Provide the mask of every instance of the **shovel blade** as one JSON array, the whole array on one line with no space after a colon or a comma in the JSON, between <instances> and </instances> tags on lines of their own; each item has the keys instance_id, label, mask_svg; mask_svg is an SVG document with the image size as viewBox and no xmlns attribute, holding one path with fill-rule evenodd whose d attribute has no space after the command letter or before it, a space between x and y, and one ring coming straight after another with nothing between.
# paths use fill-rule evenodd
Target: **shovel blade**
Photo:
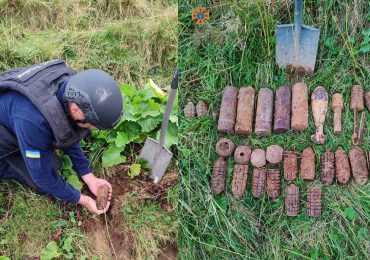
<instances>
[{"instance_id":1,"label":"shovel blade","mask_svg":"<svg viewBox=\"0 0 370 260\"><path fill-rule=\"evenodd\" d=\"M150 176L154 181L154 183L158 183L162 178L173 156L173 155L166 147L162 147L159 152L160 153L157 153L158 145L159 147L159 142L151 138L147 138L147 139L141 152L138 158L139 159L145 159L152 167L152 171Z\"/></svg>"},{"instance_id":2,"label":"shovel blade","mask_svg":"<svg viewBox=\"0 0 370 260\"><path fill-rule=\"evenodd\" d=\"M294 40L294 24L288 24L284 25L276 25L276 61L279 67L283 68L287 68L290 70L294 70L308 74L313 74L314 72L319 39L320 34L320 30L306 25L302 25L301 30L300 46L297 52L295 51Z\"/></svg>"}]
</instances>

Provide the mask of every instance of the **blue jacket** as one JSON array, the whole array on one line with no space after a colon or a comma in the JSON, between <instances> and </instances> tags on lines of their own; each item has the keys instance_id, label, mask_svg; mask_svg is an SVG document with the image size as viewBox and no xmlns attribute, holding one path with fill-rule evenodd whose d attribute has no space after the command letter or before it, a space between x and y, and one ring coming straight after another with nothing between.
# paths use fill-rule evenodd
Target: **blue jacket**
<instances>
[{"instance_id":1,"label":"blue jacket","mask_svg":"<svg viewBox=\"0 0 370 260\"><path fill-rule=\"evenodd\" d=\"M59 199L69 202L78 202L80 196L80 192L64 180L52 167L53 139L53 133L50 126L45 118L26 96L14 91L7 91L0 94L0 123L9 129L17 138L20 150L30 175L34 183L43 191L54 196ZM80 177L93 171L89 167L89 161L84 154L82 148L78 142L69 147L62 150L64 153L69 156L73 164L73 169L77 172ZM57 94L59 101L62 102L63 94L65 87L66 81Z\"/></svg>"}]
</instances>

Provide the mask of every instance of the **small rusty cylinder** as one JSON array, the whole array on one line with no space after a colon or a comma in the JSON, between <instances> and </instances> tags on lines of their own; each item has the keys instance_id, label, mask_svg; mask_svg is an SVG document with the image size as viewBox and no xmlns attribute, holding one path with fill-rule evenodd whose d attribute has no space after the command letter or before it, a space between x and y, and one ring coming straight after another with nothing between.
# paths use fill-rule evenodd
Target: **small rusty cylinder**
<instances>
[{"instance_id":1,"label":"small rusty cylinder","mask_svg":"<svg viewBox=\"0 0 370 260\"><path fill-rule=\"evenodd\" d=\"M286 189L285 206L285 212L286 216L297 216L299 212L299 187L293 184L289 184Z\"/></svg>"},{"instance_id":2,"label":"small rusty cylinder","mask_svg":"<svg viewBox=\"0 0 370 260\"><path fill-rule=\"evenodd\" d=\"M270 145L272 146L268 146L266 150L266 159L269 163L273 164L277 164L281 162L282 161L283 153L283 149L278 145Z\"/></svg>"},{"instance_id":3,"label":"small rusty cylinder","mask_svg":"<svg viewBox=\"0 0 370 260\"><path fill-rule=\"evenodd\" d=\"M214 195L218 195L222 193L224 191L226 183L227 164L223 157L219 157L214 163L213 168L211 182L211 188L212 192Z\"/></svg>"},{"instance_id":4,"label":"small rusty cylinder","mask_svg":"<svg viewBox=\"0 0 370 260\"><path fill-rule=\"evenodd\" d=\"M270 134L271 132L272 125L273 107L273 92L271 89L267 88L261 88L259 91L258 96L256 114L255 130L255 134L258 136L266 136Z\"/></svg>"},{"instance_id":5,"label":"small rusty cylinder","mask_svg":"<svg viewBox=\"0 0 370 260\"><path fill-rule=\"evenodd\" d=\"M266 186L266 169L264 168L254 168L252 178L251 190L253 198L254 197L259 197L265 192Z\"/></svg>"},{"instance_id":6,"label":"small rusty cylinder","mask_svg":"<svg viewBox=\"0 0 370 260\"><path fill-rule=\"evenodd\" d=\"M302 131L306 130L308 127L308 92L307 85L303 83L295 83L292 89L292 100L291 123L291 127L293 130Z\"/></svg>"},{"instance_id":7,"label":"small rusty cylinder","mask_svg":"<svg viewBox=\"0 0 370 260\"><path fill-rule=\"evenodd\" d=\"M315 176L315 154L313 149L311 148L313 147L308 147L304 149L301 156L301 163L300 167L301 179L309 181L314 180Z\"/></svg>"},{"instance_id":8,"label":"small rusty cylinder","mask_svg":"<svg viewBox=\"0 0 370 260\"><path fill-rule=\"evenodd\" d=\"M233 142L229 139L225 138L222 138L217 142L215 147L216 151L216 152L219 156L226 157L230 156L233 152L235 148L235 146Z\"/></svg>"},{"instance_id":9,"label":"small rusty cylinder","mask_svg":"<svg viewBox=\"0 0 370 260\"><path fill-rule=\"evenodd\" d=\"M365 93L365 101L367 109L370 111L370 91L369 91Z\"/></svg>"},{"instance_id":10,"label":"small rusty cylinder","mask_svg":"<svg viewBox=\"0 0 370 260\"><path fill-rule=\"evenodd\" d=\"M350 105L351 109L359 111L362 111L364 108L364 91L362 86L358 85L354 85L352 88L351 93L351 103Z\"/></svg>"},{"instance_id":11,"label":"small rusty cylinder","mask_svg":"<svg viewBox=\"0 0 370 260\"><path fill-rule=\"evenodd\" d=\"M262 149L256 149L252 151L251 158L251 164L256 167L262 167L266 165L266 155L264 150Z\"/></svg>"},{"instance_id":12,"label":"small rusty cylinder","mask_svg":"<svg viewBox=\"0 0 370 260\"><path fill-rule=\"evenodd\" d=\"M273 200L275 200L280 194L280 182L281 178L280 171L279 169L268 169L267 176L267 193L269 197Z\"/></svg>"},{"instance_id":13,"label":"small rusty cylinder","mask_svg":"<svg viewBox=\"0 0 370 260\"><path fill-rule=\"evenodd\" d=\"M343 95L339 93L337 93L332 96L332 102L333 118L334 132L335 134L339 134L341 132L342 128L342 118L343 100Z\"/></svg>"},{"instance_id":14,"label":"small rusty cylinder","mask_svg":"<svg viewBox=\"0 0 370 260\"><path fill-rule=\"evenodd\" d=\"M185 118L189 119L195 117L195 108L193 102L189 102L185 105L184 110L184 114Z\"/></svg>"},{"instance_id":15,"label":"small rusty cylinder","mask_svg":"<svg viewBox=\"0 0 370 260\"><path fill-rule=\"evenodd\" d=\"M347 184L350 179L350 166L348 156L345 152L342 147L338 147L335 153L335 159L336 173L336 177L337 181L341 184Z\"/></svg>"},{"instance_id":16,"label":"small rusty cylinder","mask_svg":"<svg viewBox=\"0 0 370 260\"><path fill-rule=\"evenodd\" d=\"M242 165L248 164L249 161L251 156L251 149L247 146L240 146L235 149L234 158L235 162L238 164L244 164Z\"/></svg>"},{"instance_id":17,"label":"small rusty cylinder","mask_svg":"<svg viewBox=\"0 0 370 260\"><path fill-rule=\"evenodd\" d=\"M319 185L313 185L309 187L307 191L307 212L308 216L313 217L317 217L321 215L322 207L321 199L322 195L321 186Z\"/></svg>"},{"instance_id":18,"label":"small rusty cylinder","mask_svg":"<svg viewBox=\"0 0 370 260\"><path fill-rule=\"evenodd\" d=\"M298 173L298 169L297 154L293 151L288 151L284 153L284 159L283 163L284 175L284 179L287 181L294 181L296 178Z\"/></svg>"},{"instance_id":19,"label":"small rusty cylinder","mask_svg":"<svg viewBox=\"0 0 370 260\"><path fill-rule=\"evenodd\" d=\"M219 119L218 124L218 129L219 133L223 133L225 134L234 132L234 128L236 116L237 100L238 89L232 86L228 86L224 89L221 104Z\"/></svg>"},{"instance_id":20,"label":"small rusty cylinder","mask_svg":"<svg viewBox=\"0 0 370 260\"><path fill-rule=\"evenodd\" d=\"M277 133L283 133L289 130L290 130L291 108L291 91L290 87L280 87L276 90L275 101L274 122L274 132Z\"/></svg>"},{"instance_id":21,"label":"small rusty cylinder","mask_svg":"<svg viewBox=\"0 0 370 260\"><path fill-rule=\"evenodd\" d=\"M198 101L198 102L196 106L196 112L198 117L202 117L206 115L208 112L208 108L206 104L203 100L202 100Z\"/></svg>"},{"instance_id":22,"label":"small rusty cylinder","mask_svg":"<svg viewBox=\"0 0 370 260\"><path fill-rule=\"evenodd\" d=\"M235 128L235 133L238 135L248 135L252 133L253 129L254 102L255 96L255 92L254 88L250 87L244 87L239 90L237 112Z\"/></svg>"},{"instance_id":23,"label":"small rusty cylinder","mask_svg":"<svg viewBox=\"0 0 370 260\"><path fill-rule=\"evenodd\" d=\"M334 163L335 157L334 153L330 150L327 150L321 157L321 180L324 185L330 185L333 183L335 176L335 168Z\"/></svg>"},{"instance_id":24,"label":"small rusty cylinder","mask_svg":"<svg viewBox=\"0 0 370 260\"><path fill-rule=\"evenodd\" d=\"M235 164L234 169L234 171L232 183L232 192L235 199L240 199L244 193L246 188L247 177L248 171L248 165L245 165Z\"/></svg>"},{"instance_id":25,"label":"small rusty cylinder","mask_svg":"<svg viewBox=\"0 0 370 260\"><path fill-rule=\"evenodd\" d=\"M109 189L110 189L108 185L103 185L99 187L98 194L96 200L97 209L100 210L104 210L107 205L109 196Z\"/></svg>"},{"instance_id":26,"label":"small rusty cylinder","mask_svg":"<svg viewBox=\"0 0 370 260\"><path fill-rule=\"evenodd\" d=\"M350 163L353 177L356 183L360 185L365 185L368 179L368 173L369 175L367 168L365 155L362 149L358 147L353 147L350 152L349 155Z\"/></svg>"}]
</instances>

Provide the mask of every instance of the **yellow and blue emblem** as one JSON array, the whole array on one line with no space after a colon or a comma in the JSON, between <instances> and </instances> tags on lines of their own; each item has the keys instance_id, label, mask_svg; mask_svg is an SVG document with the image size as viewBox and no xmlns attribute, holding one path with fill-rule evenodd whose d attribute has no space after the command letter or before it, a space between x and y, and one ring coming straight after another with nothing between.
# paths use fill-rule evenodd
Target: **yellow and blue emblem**
<instances>
[{"instance_id":1,"label":"yellow and blue emblem","mask_svg":"<svg viewBox=\"0 0 370 260\"><path fill-rule=\"evenodd\" d=\"M31 158L32 158L36 159L41 157L40 155L40 151L30 150L26 150L26 157Z\"/></svg>"}]
</instances>

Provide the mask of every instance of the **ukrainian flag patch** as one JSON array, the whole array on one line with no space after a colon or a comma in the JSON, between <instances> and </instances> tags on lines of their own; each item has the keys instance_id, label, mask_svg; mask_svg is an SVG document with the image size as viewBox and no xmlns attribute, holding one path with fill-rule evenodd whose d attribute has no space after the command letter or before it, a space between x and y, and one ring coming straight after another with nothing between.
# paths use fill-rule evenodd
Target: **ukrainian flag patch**
<instances>
[{"instance_id":1,"label":"ukrainian flag patch","mask_svg":"<svg viewBox=\"0 0 370 260\"><path fill-rule=\"evenodd\" d=\"M30 150L26 150L26 157L30 158L34 158L36 159L41 157L40 155L40 151Z\"/></svg>"}]
</instances>

